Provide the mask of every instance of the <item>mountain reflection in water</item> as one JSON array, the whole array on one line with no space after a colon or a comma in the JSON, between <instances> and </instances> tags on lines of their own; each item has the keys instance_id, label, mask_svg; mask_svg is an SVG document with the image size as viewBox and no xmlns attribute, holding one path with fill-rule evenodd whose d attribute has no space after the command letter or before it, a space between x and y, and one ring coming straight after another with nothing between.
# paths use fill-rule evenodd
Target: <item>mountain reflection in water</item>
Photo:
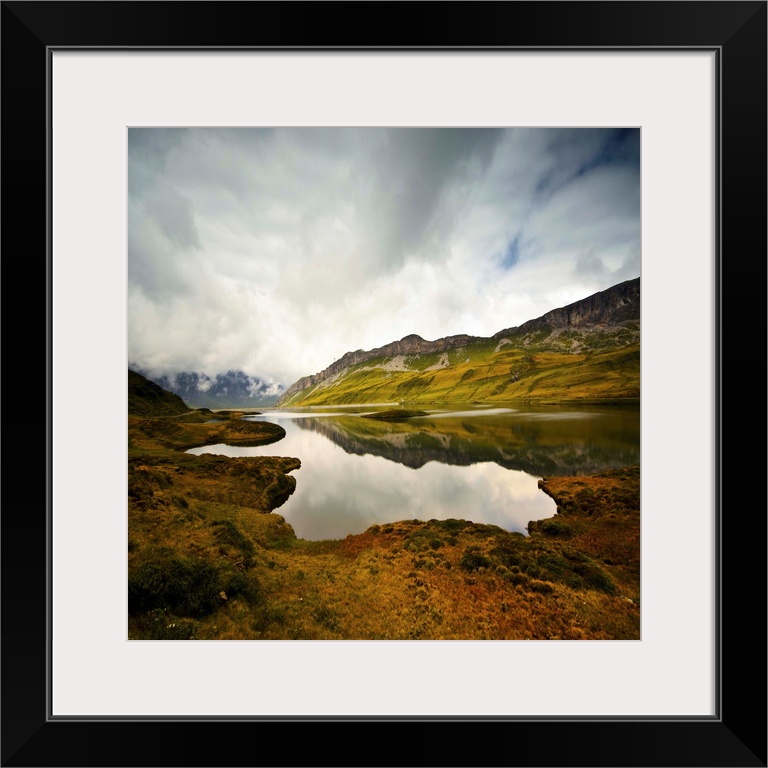
<instances>
[{"instance_id":1,"label":"mountain reflection in water","mask_svg":"<svg viewBox=\"0 0 768 768\"><path fill-rule=\"evenodd\" d=\"M209 446L193 449L189 453L219 453L232 456L253 455L295 456L303 462L295 473L297 489L279 510L301 539L335 539L362 532L370 526L405 519L466 519L525 533L528 522L552 516L556 510L553 500L537 488L538 478L549 475L582 475L639 463L640 408L617 407L597 409L492 409L456 412L444 411L400 422L384 422L345 412L271 412L247 418L280 422L287 434L279 443L256 447Z\"/></svg>"},{"instance_id":2,"label":"mountain reflection in water","mask_svg":"<svg viewBox=\"0 0 768 768\"><path fill-rule=\"evenodd\" d=\"M514 469L540 476L586 475L639 463L640 449L639 408L616 407L590 411L557 410L549 411L514 411L510 409L453 413L445 412L400 422L384 422L353 415L297 419L295 423L302 429L316 431L343 448L348 454L376 455L412 468L420 468L431 460L460 467L483 462L494 462L507 469Z\"/></svg>"}]
</instances>

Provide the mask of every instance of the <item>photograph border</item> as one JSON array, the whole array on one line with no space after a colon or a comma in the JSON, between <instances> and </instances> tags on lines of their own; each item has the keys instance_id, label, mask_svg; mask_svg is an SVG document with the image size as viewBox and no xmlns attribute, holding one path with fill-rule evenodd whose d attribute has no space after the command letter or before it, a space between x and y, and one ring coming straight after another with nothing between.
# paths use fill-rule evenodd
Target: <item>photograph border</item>
<instances>
[{"instance_id":1,"label":"photograph border","mask_svg":"<svg viewBox=\"0 0 768 768\"><path fill-rule=\"evenodd\" d=\"M399 41L399 45L361 44L334 47L314 44L321 17L336 15L318 4L182 3L2 3L4 214L6 255L23 247L24 259L5 260L6 286L45 285L45 318L46 479L40 514L13 515L14 505L6 505L2 547L5 580L2 589L3 651L2 765L252 765L253 754L230 739L192 737L202 722L233 735L236 720L261 720L262 732L289 736L291 749L270 748L266 762L274 765L369 764L351 750L316 740L297 740L282 729L298 723L318 723L325 729L354 721L356 728L413 721L430 729L419 754L404 756L398 739L377 740L376 764L511 765L766 765L765 650L765 515L750 516L748 523L723 516L721 495L727 482L729 507L754 509L749 478L764 477L765 454L739 456L738 472L724 460L722 445L739 444L722 416L732 390L723 383L722 354L726 329L740 354L745 326L750 328L749 348L765 351L766 230L766 2L691 2L682 3L552 2L482 4L480 12L460 4L439 5L442 22L415 45L398 35L397 17L377 26L378 37ZM412 717L140 718L51 718L50 713L50 575L51 449L51 272L50 81L53 50L112 50L143 48L204 51L237 48L267 50L429 50L702 49L718 51L719 65L717 222L717 301L715 309L717 382L716 497L719 555L716 564L719 683L715 718L428 718ZM364 29L369 4L347 4L340 11L352 28ZM744 590L759 611L756 619L740 624L728 596L741 606ZM759 707L742 699L731 683L745 678L758 690ZM446 736L470 727L484 742L433 738L436 727ZM165 722L159 754L147 748L153 720ZM288 45L282 29L294 29L297 5L302 7L303 22ZM245 23L267 19L267 31L245 33ZM22 454L40 449L22 437ZM726 303L739 319L723 322ZM19 541L38 542L38 547L18 548ZM465 14L476 17L477 25L467 22ZM481 47L473 37L489 40Z\"/></svg>"}]
</instances>

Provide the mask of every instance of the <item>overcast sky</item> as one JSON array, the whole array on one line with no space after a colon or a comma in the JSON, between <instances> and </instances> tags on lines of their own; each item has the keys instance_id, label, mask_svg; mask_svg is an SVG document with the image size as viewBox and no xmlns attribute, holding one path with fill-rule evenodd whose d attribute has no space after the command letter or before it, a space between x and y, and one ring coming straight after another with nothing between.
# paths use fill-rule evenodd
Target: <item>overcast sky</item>
<instances>
[{"instance_id":1,"label":"overcast sky","mask_svg":"<svg viewBox=\"0 0 768 768\"><path fill-rule=\"evenodd\" d=\"M134 128L129 130L128 201L128 361L156 373L241 371L287 386L302 376L318 372L349 350L374 348L414 332L429 340L462 332L486 337L640 274L640 129L230 129L170 129Z\"/></svg>"}]
</instances>

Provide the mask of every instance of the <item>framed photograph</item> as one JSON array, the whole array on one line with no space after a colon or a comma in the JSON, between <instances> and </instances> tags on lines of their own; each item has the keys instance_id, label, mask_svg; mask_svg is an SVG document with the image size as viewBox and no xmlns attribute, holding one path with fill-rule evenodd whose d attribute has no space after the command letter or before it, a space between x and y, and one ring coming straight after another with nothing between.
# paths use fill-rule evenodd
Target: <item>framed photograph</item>
<instances>
[{"instance_id":1,"label":"framed photograph","mask_svg":"<svg viewBox=\"0 0 768 768\"><path fill-rule=\"evenodd\" d=\"M765 613L765 515L752 487L764 475L765 455L735 435L736 370L750 423L764 424L764 391L753 396L754 356L764 354L766 263L766 6L765 2L412 4L76 3L5 2L2 9L6 285L45 285L46 497L21 516L7 503L3 533L3 765L159 765L334 764L766 766ZM150 477L164 436L126 432L126 360L159 380L168 348L181 352L168 372L190 371L189 341L220 371L236 357L212 359L206 340L218 306L233 306L247 284L256 287L238 316L253 338L299 339L314 325L328 365L349 350L337 329L355 325L362 350L377 346L361 330L377 323L366 280L391 297L428 281L416 318L447 316L458 282L496 308L522 301L507 273L536 249L548 251L515 279L548 283L553 303L485 333L476 304L453 307L479 341L509 355L504 387L534 386L535 355L515 352L514 325L581 300L580 285L636 287L642 306L642 350L629 314L615 334L638 360L641 580L635 589L610 557L594 562L564 542L576 529L548 531L557 546L531 565L509 544L470 547L442 522L462 517L453 510L406 540L418 569L441 571L458 541L455 566L470 589L491 569L537 605L536 589L562 595L563 621L520 634L433 632L427 619L410 637L375 627L338 641L339 593L312 607L309 630L294 623L299 606L246 624L181 620L151 599L153 512L126 531L126 461L129 441L145 447L132 469ZM248 537L279 536L221 515L219 491L192 505L167 489L168 509L187 521L190 546L208 546L194 521L206 504L205 527L222 557L214 599L246 606ZM247 380L250 390L309 407L321 357L280 356L286 344L273 343L263 380ZM278 267L240 275L238 227L260 232L258 245ZM513 177L528 203L516 229L486 225L510 199L493 193ZM408 240L408 268L390 285L376 268L376 248ZM327 729L343 725L364 730L379 745L369 757L332 743ZM603 609L602 592L626 600L622 623L582 628L575 619ZM366 430L367 452L408 432L377 420ZM311 306L319 290L356 309L346 321ZM435 378L450 362L451 346L417 351ZM585 179L560 206L536 202L564 180ZM356 32L347 43L328 45L320 31L335 18ZM424 407L432 419L440 408L382 390L388 408ZM434 23L402 32L404 10L428 10ZM357 535L395 536L373 512ZM233 328L219 329L217 352L243 347ZM275 735L312 726L312 736L281 748ZM216 413L203 411L190 429L222 430ZM314 212L298 226L286 201L301 199ZM391 323L403 348L409 354L424 341ZM466 206L470 178L483 180L482 205ZM189 615L199 581L194 574L179 593ZM347 529L337 528L299 534L303 539L343 539ZM502 401L497 383L473 396L485 407ZM285 243L304 237L307 257L291 263ZM172 267L156 257L170 243L186 256ZM247 442L265 423L248 421L233 439ZM577 241L563 245L552 232L573 230L583 211ZM258 758L237 736L258 727ZM337 418L341 447L362 438ZM417 755L401 751L413 728L421 728ZM476 428L451 436L481 451ZM388 230L376 213L390 206L399 227ZM461 381L472 380L475 352L462 361ZM396 379L404 352L383 362ZM395 727L403 738L378 739L374 730ZM414 570L413 590L434 583ZM583 613L565 602L584 593ZM365 560L369 578L386 565ZM302 591L275 577L296 601ZM248 211L233 225L232 204ZM453 240L437 225L451 219ZM568 332L557 343L584 343ZM496 261L478 257L479 241ZM195 258L206 249L220 261ZM214 394L210 379L196 390ZM743 698L744 680L757 695Z\"/></svg>"}]
</instances>

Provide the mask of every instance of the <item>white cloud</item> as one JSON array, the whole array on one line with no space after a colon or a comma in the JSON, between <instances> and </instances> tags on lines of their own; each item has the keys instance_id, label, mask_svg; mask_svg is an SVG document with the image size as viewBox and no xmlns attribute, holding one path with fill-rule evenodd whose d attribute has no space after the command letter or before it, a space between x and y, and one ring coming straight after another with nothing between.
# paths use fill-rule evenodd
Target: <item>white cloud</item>
<instances>
[{"instance_id":1,"label":"white cloud","mask_svg":"<svg viewBox=\"0 0 768 768\"><path fill-rule=\"evenodd\" d=\"M406 129L131 129L129 136L129 359L153 371L205 370L209 375L234 368L283 385L322 369L349 350L379 346L413 332L430 339L457 333L488 335L640 274L639 142L637 132L516 129L505 131Z\"/></svg>"}]
</instances>

